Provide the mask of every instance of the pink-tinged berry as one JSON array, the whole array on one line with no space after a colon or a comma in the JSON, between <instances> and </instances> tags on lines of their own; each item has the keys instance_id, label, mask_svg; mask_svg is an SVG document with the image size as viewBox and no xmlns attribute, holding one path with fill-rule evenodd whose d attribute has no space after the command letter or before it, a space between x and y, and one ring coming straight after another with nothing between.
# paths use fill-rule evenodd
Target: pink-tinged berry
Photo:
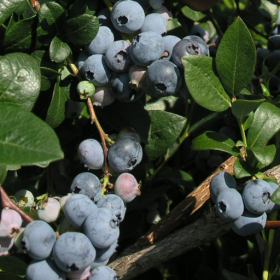
<instances>
[{"instance_id":1,"label":"pink-tinged berry","mask_svg":"<svg viewBox=\"0 0 280 280\"><path fill-rule=\"evenodd\" d=\"M133 175L129 173L122 173L117 179L114 186L115 190L115 193L122 198L125 203L128 203L132 201L135 197L140 195L141 194L138 183Z\"/></svg>"},{"instance_id":2,"label":"pink-tinged berry","mask_svg":"<svg viewBox=\"0 0 280 280\"><path fill-rule=\"evenodd\" d=\"M18 212L12 209L3 209L1 214L0 231L0 238L4 238L8 237L10 238L14 237L14 234L20 231L20 228L22 224L22 219Z\"/></svg>"},{"instance_id":3,"label":"pink-tinged berry","mask_svg":"<svg viewBox=\"0 0 280 280\"><path fill-rule=\"evenodd\" d=\"M42 220L48 223L50 223L56 221L59 216L61 207L59 201L54 198L50 198L49 196L48 200L41 205L41 210L40 208L37 212L37 214L40 220Z\"/></svg>"}]
</instances>

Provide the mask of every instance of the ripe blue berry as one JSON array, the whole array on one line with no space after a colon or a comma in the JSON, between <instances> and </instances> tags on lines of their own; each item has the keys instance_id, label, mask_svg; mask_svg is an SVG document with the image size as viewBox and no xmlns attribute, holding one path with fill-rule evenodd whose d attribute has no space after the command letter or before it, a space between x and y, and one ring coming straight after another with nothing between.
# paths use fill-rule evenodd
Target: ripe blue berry
<instances>
[{"instance_id":1,"label":"ripe blue berry","mask_svg":"<svg viewBox=\"0 0 280 280\"><path fill-rule=\"evenodd\" d=\"M244 210L244 206L241 194L235 189L233 188L225 188L218 196L216 202L216 209L219 216L228 221L231 221L235 220L241 216Z\"/></svg>"},{"instance_id":2,"label":"ripe blue berry","mask_svg":"<svg viewBox=\"0 0 280 280\"><path fill-rule=\"evenodd\" d=\"M141 28L140 32L144 32L151 31L155 32L163 36L164 35L165 35L167 31L166 28L166 21L163 16L157 13L151 13L146 16L143 24Z\"/></svg>"},{"instance_id":3,"label":"ripe blue berry","mask_svg":"<svg viewBox=\"0 0 280 280\"><path fill-rule=\"evenodd\" d=\"M70 188L72 193L78 193L87 195L90 199L97 203L101 196L101 192L102 190L100 182L98 178L98 177L91 173L87 172L83 172L83 173L78 174L73 180Z\"/></svg>"},{"instance_id":4,"label":"ripe blue berry","mask_svg":"<svg viewBox=\"0 0 280 280\"><path fill-rule=\"evenodd\" d=\"M87 279L90 280L117 280L119 278L114 270L107 266L99 266L92 271L91 276Z\"/></svg>"},{"instance_id":5,"label":"ripe blue berry","mask_svg":"<svg viewBox=\"0 0 280 280\"><path fill-rule=\"evenodd\" d=\"M117 139L113 145L110 148L108 152L108 157L109 165L116 171L122 173L120 172L125 172L133 170L136 166L137 165L141 162L143 154L142 148L139 142L137 142L134 138L130 137L122 137L124 138Z\"/></svg>"},{"instance_id":6,"label":"ripe blue berry","mask_svg":"<svg viewBox=\"0 0 280 280\"><path fill-rule=\"evenodd\" d=\"M29 256L35 260L43 260L49 257L56 241L56 237L54 231L48 223L39 220L35 220L28 224L25 229L23 235L22 243L24 248L27 252Z\"/></svg>"},{"instance_id":7,"label":"ripe blue berry","mask_svg":"<svg viewBox=\"0 0 280 280\"><path fill-rule=\"evenodd\" d=\"M79 228L81 228L84 221L89 214L93 211L97 209L97 207L91 199L87 196L83 194L73 194L72 196L68 198L64 206L64 213L66 217L74 227Z\"/></svg>"},{"instance_id":8,"label":"ripe blue berry","mask_svg":"<svg viewBox=\"0 0 280 280\"><path fill-rule=\"evenodd\" d=\"M124 0L120 0L114 4L113 8L111 12L111 20L115 28L120 31L124 33L131 33L139 30L142 26L144 22L145 16L144 10L143 9L140 4L134 1Z\"/></svg>"},{"instance_id":9,"label":"ripe blue berry","mask_svg":"<svg viewBox=\"0 0 280 280\"><path fill-rule=\"evenodd\" d=\"M149 95L156 97L161 97L173 95L177 93L181 87L182 83L182 79L180 71L178 67L173 63L167 60L157 60L151 64L148 68L146 75L146 80L147 86L149 90Z\"/></svg>"},{"instance_id":10,"label":"ripe blue berry","mask_svg":"<svg viewBox=\"0 0 280 280\"><path fill-rule=\"evenodd\" d=\"M78 156L80 160L84 165L86 168L93 169L101 169L104 163L104 156L103 149L101 145L97 140L93 139L86 139L79 144L78 151Z\"/></svg>"},{"instance_id":11,"label":"ripe blue berry","mask_svg":"<svg viewBox=\"0 0 280 280\"><path fill-rule=\"evenodd\" d=\"M132 65L133 65L133 61L130 57L129 51L130 43L124 40L120 40L116 41L112 44L110 46L107 50L105 55L105 59L107 64L112 71L116 72L127 72Z\"/></svg>"},{"instance_id":12,"label":"ripe blue berry","mask_svg":"<svg viewBox=\"0 0 280 280\"><path fill-rule=\"evenodd\" d=\"M209 48L205 42L204 40L199 37L194 35L191 35L186 37L177 43L176 44L173 49L172 55L172 59L175 64L182 69L184 68L181 59L182 57L190 55L200 55L209 56Z\"/></svg>"},{"instance_id":13,"label":"ripe blue berry","mask_svg":"<svg viewBox=\"0 0 280 280\"><path fill-rule=\"evenodd\" d=\"M260 179L255 179L257 180L252 180L248 182L243 190L242 195L244 203L246 209L252 213L257 214L261 214L269 209L270 209L272 203L270 199L270 197L272 194L272 189L269 183L265 181Z\"/></svg>"},{"instance_id":14,"label":"ripe blue berry","mask_svg":"<svg viewBox=\"0 0 280 280\"><path fill-rule=\"evenodd\" d=\"M85 48L89 55L96 54L105 54L107 50L114 41L114 36L111 30L111 29L106 26L100 26L97 34L95 38L89 44L85 46Z\"/></svg>"},{"instance_id":15,"label":"ripe blue berry","mask_svg":"<svg viewBox=\"0 0 280 280\"><path fill-rule=\"evenodd\" d=\"M264 229L267 219L267 215L265 212L261 214L257 215L250 212L245 209L244 213L237 219L235 221L231 222L231 227L235 233L236 232L239 235L243 236L250 235L258 233L262 230Z\"/></svg>"},{"instance_id":16,"label":"ripe blue berry","mask_svg":"<svg viewBox=\"0 0 280 280\"><path fill-rule=\"evenodd\" d=\"M88 267L94 261L96 254L95 248L92 245L87 236L82 233L78 232L66 232L59 236L53 248L53 257L56 264L60 269L66 272L76 271L80 271Z\"/></svg>"},{"instance_id":17,"label":"ripe blue berry","mask_svg":"<svg viewBox=\"0 0 280 280\"><path fill-rule=\"evenodd\" d=\"M107 66L104 55L98 54L94 54L90 56L84 61L84 63L82 69L81 69L84 76L87 80L91 82L96 86L102 86L106 85L109 81L111 77L112 73L109 67Z\"/></svg>"},{"instance_id":18,"label":"ripe blue berry","mask_svg":"<svg viewBox=\"0 0 280 280\"><path fill-rule=\"evenodd\" d=\"M148 32L143 32L138 34L138 35L133 38L132 43L130 47L130 53L131 57L135 64L142 66L147 66L149 65L160 58L164 50L164 44L163 39L161 35L153 31L146 31Z\"/></svg>"},{"instance_id":19,"label":"ripe blue berry","mask_svg":"<svg viewBox=\"0 0 280 280\"><path fill-rule=\"evenodd\" d=\"M217 198L220 193L224 190L228 188L235 188L236 190L236 182L233 176L229 173L223 171L218 173L214 176L212 178L210 184L210 195L213 202L216 203Z\"/></svg>"},{"instance_id":20,"label":"ripe blue berry","mask_svg":"<svg viewBox=\"0 0 280 280\"><path fill-rule=\"evenodd\" d=\"M83 226L84 231L87 236L91 242L95 247L103 249L108 247L112 245L112 244L116 242L119 236L119 225L118 221L114 215L113 215L112 211L106 208L98 208L90 214L85 220Z\"/></svg>"}]
</instances>

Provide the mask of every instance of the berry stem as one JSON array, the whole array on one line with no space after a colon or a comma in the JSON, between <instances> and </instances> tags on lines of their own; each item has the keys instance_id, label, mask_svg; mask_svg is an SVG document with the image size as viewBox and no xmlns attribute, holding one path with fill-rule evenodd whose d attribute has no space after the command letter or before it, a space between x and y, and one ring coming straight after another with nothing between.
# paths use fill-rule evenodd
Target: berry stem
<instances>
[{"instance_id":1,"label":"berry stem","mask_svg":"<svg viewBox=\"0 0 280 280\"><path fill-rule=\"evenodd\" d=\"M106 192L105 191L106 186L112 187L109 181L110 174L107 159L107 148L106 141L109 145L113 145L114 141L110 139L106 133L105 133L100 124L96 115L92 101L90 97L89 97L85 100L87 101L87 105L90 115L92 125L94 122L99 132L102 143L103 148L105 165L104 178L104 182L102 185L103 188L102 193ZM69 66L80 82L82 79L79 74L79 71L76 66L72 61L70 57L67 57L67 62Z\"/></svg>"},{"instance_id":2,"label":"berry stem","mask_svg":"<svg viewBox=\"0 0 280 280\"><path fill-rule=\"evenodd\" d=\"M15 204L12 201L0 183L0 193L2 208L3 208L7 207L14 210L18 212L22 218L22 219L28 223L32 222L34 219L22 210Z\"/></svg>"},{"instance_id":3,"label":"berry stem","mask_svg":"<svg viewBox=\"0 0 280 280\"><path fill-rule=\"evenodd\" d=\"M275 229L270 229L269 231L269 235L267 245L265 249L264 264L263 271L262 280L268 280L269 278L269 267L271 255L273 247L273 243L274 239ZM274 221L277 219L278 210L270 215L271 220Z\"/></svg>"},{"instance_id":4,"label":"berry stem","mask_svg":"<svg viewBox=\"0 0 280 280\"><path fill-rule=\"evenodd\" d=\"M105 4L109 9L111 11L113 7L113 4L108 0L103 0L103 1Z\"/></svg>"},{"instance_id":5,"label":"berry stem","mask_svg":"<svg viewBox=\"0 0 280 280\"><path fill-rule=\"evenodd\" d=\"M99 132L101 139L103 148L105 165L104 178L104 183L102 184L103 188L104 189L105 189L107 185L108 183L109 185L109 176L110 176L107 158L108 153L107 152L107 148L105 136L106 135L101 126L96 116L94 108L92 102L90 98L87 98L87 104L89 111L91 119L91 124L95 123L96 126ZM103 189L103 194L104 192L105 191Z\"/></svg>"}]
</instances>

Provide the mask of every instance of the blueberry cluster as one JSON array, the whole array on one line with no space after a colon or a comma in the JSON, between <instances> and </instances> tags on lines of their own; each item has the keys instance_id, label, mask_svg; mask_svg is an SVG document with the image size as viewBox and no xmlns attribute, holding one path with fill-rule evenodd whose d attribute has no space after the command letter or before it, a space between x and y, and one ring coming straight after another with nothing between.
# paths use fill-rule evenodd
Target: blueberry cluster
<instances>
[{"instance_id":1,"label":"blueberry cluster","mask_svg":"<svg viewBox=\"0 0 280 280\"><path fill-rule=\"evenodd\" d=\"M220 172L212 178L210 185L210 192L211 198L216 205L216 209L219 216L230 222L233 230L238 234L244 236L259 233L265 226L267 218L267 213L271 213L279 209L280 209L280 205L276 204L270 200L271 196L278 187L276 183L259 179L252 180L247 183L246 184L241 195L236 189L236 182L233 176L226 172Z\"/></svg>"},{"instance_id":2,"label":"blueberry cluster","mask_svg":"<svg viewBox=\"0 0 280 280\"><path fill-rule=\"evenodd\" d=\"M93 83L96 88L96 93L91 97L94 104L104 106L111 104L115 98L124 102L131 102L140 98L144 93L153 97L160 97L179 94L180 90L185 90L185 86L183 80L183 67L181 57L189 55L209 55L209 48L203 39L196 35L190 35L182 39L172 35L166 35L166 21L170 19L170 15L167 9L163 6L161 0L148 2L153 11L146 15L143 8L137 1L125 0L121 0L115 3L111 11L108 9L101 10L98 15L100 26L97 35L92 42L85 46L83 51L77 59L76 64L79 70L83 75L85 79ZM129 37L130 41L125 39Z\"/></svg>"},{"instance_id":3,"label":"blueberry cluster","mask_svg":"<svg viewBox=\"0 0 280 280\"><path fill-rule=\"evenodd\" d=\"M118 246L119 228L119 224L123 221L126 210L125 202L130 202L127 198L127 183L123 191L121 186L119 191L124 193L125 200L116 194L107 194L101 198L101 186L99 181L95 175L88 172L77 174L71 185L71 193L66 196L60 198L59 204L61 212L60 218L60 224L56 233L49 224L43 220L36 220L28 224L24 229L20 239L21 249L29 255L33 260L29 265L26 272L26 278L29 280L46 279L50 280L57 279L86 279L90 280L105 279L118 279L116 273L106 265ZM2 212L2 217L0 231L1 238L4 237L7 244L6 253L14 243L13 232L19 232L22 222L20 216L15 210L5 209ZM41 210L47 213L52 212L51 208L45 208ZM10 240L11 245L6 241Z\"/></svg>"}]
</instances>

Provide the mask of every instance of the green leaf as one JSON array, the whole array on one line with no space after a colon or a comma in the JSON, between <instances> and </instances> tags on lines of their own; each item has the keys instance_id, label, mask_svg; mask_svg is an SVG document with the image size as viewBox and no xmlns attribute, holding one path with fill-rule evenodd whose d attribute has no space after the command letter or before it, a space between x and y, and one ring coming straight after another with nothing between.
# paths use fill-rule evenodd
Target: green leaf
<instances>
[{"instance_id":1,"label":"green leaf","mask_svg":"<svg viewBox=\"0 0 280 280\"><path fill-rule=\"evenodd\" d=\"M237 158L234 164L234 174L236 178L243 178L245 177L252 176L258 172L258 169L256 168L254 168L247 164L243 159Z\"/></svg>"},{"instance_id":2,"label":"green leaf","mask_svg":"<svg viewBox=\"0 0 280 280\"><path fill-rule=\"evenodd\" d=\"M32 113L21 109L17 106L9 105L0 103L0 164L18 165L39 165L42 163L53 161L63 158L63 153L60 147L57 136L51 127Z\"/></svg>"},{"instance_id":3,"label":"green leaf","mask_svg":"<svg viewBox=\"0 0 280 280\"><path fill-rule=\"evenodd\" d=\"M219 45L216 56L216 66L221 82L228 93L234 96L238 94L251 80L253 76L256 59L256 53L255 46L250 33L248 29L242 20L238 17L234 22L227 30L224 35Z\"/></svg>"},{"instance_id":4,"label":"green leaf","mask_svg":"<svg viewBox=\"0 0 280 280\"><path fill-rule=\"evenodd\" d=\"M192 142L192 149L195 150L209 150L209 149L223 151L232 154L230 155L238 156L240 153L239 149L235 146L235 144L233 140L227 136L223 134L218 132L206 131L200 135L195 138Z\"/></svg>"},{"instance_id":5,"label":"green leaf","mask_svg":"<svg viewBox=\"0 0 280 280\"><path fill-rule=\"evenodd\" d=\"M278 187L274 192L270 198L271 201L277 204L280 204L280 188Z\"/></svg>"},{"instance_id":6,"label":"green leaf","mask_svg":"<svg viewBox=\"0 0 280 280\"><path fill-rule=\"evenodd\" d=\"M82 46L90 43L95 37L98 31L99 27L99 22L97 18L97 17L91 15L85 14L80 16L67 20L64 25L64 31L63 33L66 39L70 42L77 46Z\"/></svg>"},{"instance_id":7,"label":"green leaf","mask_svg":"<svg viewBox=\"0 0 280 280\"><path fill-rule=\"evenodd\" d=\"M117 100L110 105L103 108L97 107L95 109L100 122L102 120L113 129L119 131L125 127L130 127L134 128L137 133L139 133L142 142L147 143L149 131L151 120L148 111L145 110L143 104L139 100L135 102L129 103L125 103Z\"/></svg>"},{"instance_id":8,"label":"green leaf","mask_svg":"<svg viewBox=\"0 0 280 280\"><path fill-rule=\"evenodd\" d=\"M64 10L63 7L58 4L54 2L48 2L41 5L39 12L39 21L41 26L43 30L47 31L52 34L57 34L61 28L61 25L65 19L66 15Z\"/></svg>"},{"instance_id":9,"label":"green leaf","mask_svg":"<svg viewBox=\"0 0 280 280\"><path fill-rule=\"evenodd\" d=\"M40 82L41 78L39 66L36 60L31 56L27 54L21 53L12 53L1 57L0 60L0 102L2 103L18 105L22 108L27 110L31 110L39 94L40 88Z\"/></svg>"},{"instance_id":10,"label":"green leaf","mask_svg":"<svg viewBox=\"0 0 280 280\"><path fill-rule=\"evenodd\" d=\"M49 48L50 59L58 63L62 62L67 59L71 52L71 50L68 44L62 41L56 36L55 36L52 41Z\"/></svg>"},{"instance_id":11,"label":"green leaf","mask_svg":"<svg viewBox=\"0 0 280 280\"><path fill-rule=\"evenodd\" d=\"M270 146L260 147L256 147L248 148L251 150L255 157L262 166L263 167L270 165L273 161L276 153L276 149L275 145L268 145Z\"/></svg>"},{"instance_id":12,"label":"green leaf","mask_svg":"<svg viewBox=\"0 0 280 280\"><path fill-rule=\"evenodd\" d=\"M54 128L61 124L65 118L65 104L68 99L64 91L60 85L60 79L57 79L57 81L54 88L52 100L47 112L46 121L48 124Z\"/></svg>"},{"instance_id":13,"label":"green leaf","mask_svg":"<svg viewBox=\"0 0 280 280\"><path fill-rule=\"evenodd\" d=\"M24 1L25 0L0 0L0 25L2 25L9 17Z\"/></svg>"},{"instance_id":14,"label":"green leaf","mask_svg":"<svg viewBox=\"0 0 280 280\"><path fill-rule=\"evenodd\" d=\"M6 166L5 164L0 164L0 184L4 184L2 183L4 182L7 175L7 171Z\"/></svg>"},{"instance_id":15,"label":"green leaf","mask_svg":"<svg viewBox=\"0 0 280 280\"><path fill-rule=\"evenodd\" d=\"M18 258L13 256L1 256L0 261L0 269L1 271L9 273L14 274L21 276L24 276L26 272L27 266L27 264ZM2 277L1 278L2 280Z\"/></svg>"},{"instance_id":16,"label":"green leaf","mask_svg":"<svg viewBox=\"0 0 280 280\"><path fill-rule=\"evenodd\" d=\"M33 16L16 22L14 22L13 17L12 17L8 26L6 30L5 36L3 44L6 50L13 51L28 51L31 47L34 39L32 34L33 32L33 26L36 15Z\"/></svg>"},{"instance_id":17,"label":"green leaf","mask_svg":"<svg viewBox=\"0 0 280 280\"><path fill-rule=\"evenodd\" d=\"M182 58L184 69L185 80L190 93L196 102L200 105L210 110L215 111L223 111L231 106L231 101L229 97L226 93L218 78L213 69L213 58L205 56L194 55L190 55Z\"/></svg>"},{"instance_id":18,"label":"green leaf","mask_svg":"<svg viewBox=\"0 0 280 280\"><path fill-rule=\"evenodd\" d=\"M250 127L248 131L247 139L247 143L249 147L259 147L263 146L279 131L280 127L280 109L273 105L267 102L260 105L255 112L253 122Z\"/></svg>"},{"instance_id":19,"label":"green leaf","mask_svg":"<svg viewBox=\"0 0 280 280\"><path fill-rule=\"evenodd\" d=\"M81 15L85 14L94 15L97 7L98 2L97 1L85 0L76 0L71 8L70 7L69 13L69 17L72 18Z\"/></svg>"},{"instance_id":20,"label":"green leaf","mask_svg":"<svg viewBox=\"0 0 280 280\"><path fill-rule=\"evenodd\" d=\"M179 136L186 122L185 118L175 114L158 110L152 111L152 109L149 113L151 120L150 131L148 141L148 143L145 148L145 152L150 160L156 159L159 156L165 153L168 148Z\"/></svg>"},{"instance_id":21,"label":"green leaf","mask_svg":"<svg viewBox=\"0 0 280 280\"><path fill-rule=\"evenodd\" d=\"M183 15L192 20L195 22L199 21L204 18L207 17L205 16L207 15L202 12L197 11L193 10L187 6L185 6L181 8L181 13L182 11Z\"/></svg>"},{"instance_id":22,"label":"green leaf","mask_svg":"<svg viewBox=\"0 0 280 280\"><path fill-rule=\"evenodd\" d=\"M254 112L250 112L247 117L244 118L242 123L243 125L244 130L247 130L251 125L253 121L254 117Z\"/></svg>"},{"instance_id":23,"label":"green leaf","mask_svg":"<svg viewBox=\"0 0 280 280\"><path fill-rule=\"evenodd\" d=\"M243 119L246 116L251 112L255 110L259 105L265 101L265 99L249 100L239 99L232 103L232 112L235 117L239 119Z\"/></svg>"}]
</instances>

